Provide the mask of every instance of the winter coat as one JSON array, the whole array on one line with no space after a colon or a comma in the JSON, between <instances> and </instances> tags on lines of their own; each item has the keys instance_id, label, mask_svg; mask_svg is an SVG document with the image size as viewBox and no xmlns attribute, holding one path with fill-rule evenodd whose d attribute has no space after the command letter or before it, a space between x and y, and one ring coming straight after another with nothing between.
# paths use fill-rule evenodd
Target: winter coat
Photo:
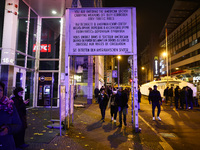
<instances>
[{"instance_id":1,"label":"winter coat","mask_svg":"<svg viewBox=\"0 0 200 150\"><path fill-rule=\"evenodd\" d=\"M180 89L179 88L175 88L175 97L178 98L180 97Z\"/></svg>"},{"instance_id":2,"label":"winter coat","mask_svg":"<svg viewBox=\"0 0 200 150\"><path fill-rule=\"evenodd\" d=\"M10 114L8 112L1 110L0 111L0 127L4 125L6 125L8 128L8 134L4 136L0 136L0 150L16 150L15 145L14 139L13 138L13 134L16 134L20 129L22 125L21 121L20 120L19 116L15 107L14 105L13 107L13 112L14 113Z\"/></svg>"},{"instance_id":3,"label":"winter coat","mask_svg":"<svg viewBox=\"0 0 200 150\"><path fill-rule=\"evenodd\" d=\"M95 94L95 98L98 97L98 96L100 92L101 91L97 88L95 88L94 93Z\"/></svg>"},{"instance_id":4,"label":"winter coat","mask_svg":"<svg viewBox=\"0 0 200 150\"><path fill-rule=\"evenodd\" d=\"M193 100L193 91L190 87L188 90L188 100L192 102Z\"/></svg>"},{"instance_id":5,"label":"winter coat","mask_svg":"<svg viewBox=\"0 0 200 150\"><path fill-rule=\"evenodd\" d=\"M166 88L164 91L164 96L167 97L168 97L169 93L168 95L168 90L170 89Z\"/></svg>"},{"instance_id":6,"label":"winter coat","mask_svg":"<svg viewBox=\"0 0 200 150\"><path fill-rule=\"evenodd\" d=\"M25 128L27 128L27 124L26 111L26 106L24 102L23 101L22 97L16 96L11 99L14 101L14 104L16 108L19 115L20 119L22 123L22 127Z\"/></svg>"},{"instance_id":7,"label":"winter coat","mask_svg":"<svg viewBox=\"0 0 200 150\"><path fill-rule=\"evenodd\" d=\"M107 107L108 101L109 100L107 94L105 94L99 93L98 100L99 105L100 109L105 108Z\"/></svg>"},{"instance_id":8,"label":"winter coat","mask_svg":"<svg viewBox=\"0 0 200 150\"><path fill-rule=\"evenodd\" d=\"M139 89L138 91L138 101L140 104L141 100L141 93Z\"/></svg>"},{"instance_id":9,"label":"winter coat","mask_svg":"<svg viewBox=\"0 0 200 150\"><path fill-rule=\"evenodd\" d=\"M173 88L170 88L168 91L168 95L169 97L173 97L174 96L173 93Z\"/></svg>"},{"instance_id":10,"label":"winter coat","mask_svg":"<svg viewBox=\"0 0 200 150\"><path fill-rule=\"evenodd\" d=\"M124 108L124 107L128 108L128 103L127 105L128 101L128 98L126 92L122 91L118 91L116 95L116 102L118 106L119 107Z\"/></svg>"},{"instance_id":11,"label":"winter coat","mask_svg":"<svg viewBox=\"0 0 200 150\"><path fill-rule=\"evenodd\" d=\"M117 106L116 99L116 95L112 95L111 97L111 101L110 102L111 106Z\"/></svg>"},{"instance_id":12,"label":"winter coat","mask_svg":"<svg viewBox=\"0 0 200 150\"><path fill-rule=\"evenodd\" d=\"M160 100L162 103L162 99L159 91L157 90L152 90L150 93L149 98L151 102L152 100L152 103L159 103Z\"/></svg>"}]
</instances>

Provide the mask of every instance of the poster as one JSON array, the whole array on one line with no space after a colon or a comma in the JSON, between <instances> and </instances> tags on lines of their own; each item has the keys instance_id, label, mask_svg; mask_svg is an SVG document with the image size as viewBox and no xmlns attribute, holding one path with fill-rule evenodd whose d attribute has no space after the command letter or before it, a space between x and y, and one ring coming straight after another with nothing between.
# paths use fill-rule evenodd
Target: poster
<instances>
[{"instance_id":1,"label":"poster","mask_svg":"<svg viewBox=\"0 0 200 150\"><path fill-rule=\"evenodd\" d=\"M67 21L71 25L68 25L69 29L69 45L70 55L101 55L99 54L108 55L130 55L132 52L132 13L131 8L125 8L120 8L74 8L68 9L69 13L69 17Z\"/></svg>"}]
</instances>

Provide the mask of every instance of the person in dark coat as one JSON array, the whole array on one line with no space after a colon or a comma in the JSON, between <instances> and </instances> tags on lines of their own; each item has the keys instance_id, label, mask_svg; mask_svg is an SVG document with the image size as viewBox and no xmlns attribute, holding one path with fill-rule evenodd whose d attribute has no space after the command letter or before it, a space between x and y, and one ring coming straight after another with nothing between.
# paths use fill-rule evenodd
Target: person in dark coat
<instances>
[{"instance_id":1,"label":"person in dark coat","mask_svg":"<svg viewBox=\"0 0 200 150\"><path fill-rule=\"evenodd\" d=\"M99 87L97 86L94 91L94 95L95 95L96 102L98 102L98 96L100 92L101 91L97 88Z\"/></svg>"},{"instance_id":2,"label":"person in dark coat","mask_svg":"<svg viewBox=\"0 0 200 150\"><path fill-rule=\"evenodd\" d=\"M128 104L128 99L127 95L125 91L124 92L122 87L119 87L119 89L116 95L116 102L118 106L119 116L119 121L120 125L119 123L118 127L122 127L122 112L123 114L123 121L125 126L127 126L126 119Z\"/></svg>"},{"instance_id":3,"label":"person in dark coat","mask_svg":"<svg viewBox=\"0 0 200 150\"><path fill-rule=\"evenodd\" d=\"M170 107L173 108L173 100L174 98L173 87L171 87L168 92L170 103Z\"/></svg>"},{"instance_id":4,"label":"person in dark coat","mask_svg":"<svg viewBox=\"0 0 200 150\"><path fill-rule=\"evenodd\" d=\"M148 99L150 104L150 98L151 100L150 96L150 92L151 94L152 88L150 87L148 88L149 92Z\"/></svg>"},{"instance_id":5,"label":"person in dark coat","mask_svg":"<svg viewBox=\"0 0 200 150\"><path fill-rule=\"evenodd\" d=\"M140 110L141 97L140 87L138 90L138 110Z\"/></svg>"},{"instance_id":6,"label":"person in dark coat","mask_svg":"<svg viewBox=\"0 0 200 150\"><path fill-rule=\"evenodd\" d=\"M8 98L9 97L4 96L4 89L5 85L1 82L0 83L0 150L16 150L15 142L13 136L13 134L17 133L20 129L22 125L22 124L16 109L14 105L14 102Z\"/></svg>"},{"instance_id":7,"label":"person in dark coat","mask_svg":"<svg viewBox=\"0 0 200 150\"><path fill-rule=\"evenodd\" d=\"M158 110L157 114L157 118L160 122L161 120L161 118L159 117L161 110L160 105L162 105L162 99L160 93L157 89L157 87L158 86L154 85L154 89L150 92L149 99L150 97L150 104L152 100L152 110L153 120L155 120L155 114L154 116L155 110L156 106Z\"/></svg>"},{"instance_id":8,"label":"person in dark coat","mask_svg":"<svg viewBox=\"0 0 200 150\"><path fill-rule=\"evenodd\" d=\"M177 110L178 108L178 102L180 98L180 89L178 85L175 89L175 106Z\"/></svg>"},{"instance_id":9,"label":"person in dark coat","mask_svg":"<svg viewBox=\"0 0 200 150\"><path fill-rule=\"evenodd\" d=\"M105 119L104 121L105 117L105 112L108 102L109 99L108 98L107 94L105 93L105 89L102 88L100 91L98 98L99 107L101 111L102 119L101 117L102 122L105 122Z\"/></svg>"},{"instance_id":10,"label":"person in dark coat","mask_svg":"<svg viewBox=\"0 0 200 150\"><path fill-rule=\"evenodd\" d=\"M164 90L165 102L167 104L169 97L169 92L168 94L169 87L168 87Z\"/></svg>"},{"instance_id":11,"label":"person in dark coat","mask_svg":"<svg viewBox=\"0 0 200 150\"><path fill-rule=\"evenodd\" d=\"M116 123L117 114L118 110L118 107L116 101L116 97L117 91L115 90L114 90L112 95L111 93L111 95L110 99L111 97L110 104L110 110L111 116L111 120L112 122L114 118L114 123Z\"/></svg>"},{"instance_id":12,"label":"person in dark coat","mask_svg":"<svg viewBox=\"0 0 200 150\"><path fill-rule=\"evenodd\" d=\"M183 109L184 109L185 95L185 87L183 87L180 92L180 108Z\"/></svg>"},{"instance_id":13,"label":"person in dark coat","mask_svg":"<svg viewBox=\"0 0 200 150\"><path fill-rule=\"evenodd\" d=\"M14 138L15 142L17 148L24 148L28 146L27 143L26 145L24 140L25 134L25 130L27 127L26 109L26 105L29 101L30 100L23 101L23 93L24 89L21 87L17 87L14 91L14 97L12 99L14 102L14 104L18 112L20 119L22 123L22 127L20 131L16 134L14 134Z\"/></svg>"},{"instance_id":14,"label":"person in dark coat","mask_svg":"<svg viewBox=\"0 0 200 150\"><path fill-rule=\"evenodd\" d=\"M189 109L193 109L193 90L189 87L187 87L188 91L188 97Z\"/></svg>"}]
</instances>

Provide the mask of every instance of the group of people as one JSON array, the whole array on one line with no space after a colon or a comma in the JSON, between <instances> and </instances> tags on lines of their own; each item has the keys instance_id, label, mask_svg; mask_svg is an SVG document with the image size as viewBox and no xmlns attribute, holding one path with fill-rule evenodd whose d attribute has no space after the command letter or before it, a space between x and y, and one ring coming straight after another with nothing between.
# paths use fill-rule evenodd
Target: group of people
<instances>
[{"instance_id":1,"label":"group of people","mask_svg":"<svg viewBox=\"0 0 200 150\"><path fill-rule=\"evenodd\" d=\"M128 104L128 97L129 93L128 89L123 90L122 86L121 88L120 86L119 89L111 88L113 87L108 87L107 91L103 86L99 91L98 88L99 87L97 87L94 92L95 93L95 97L99 105L99 106L101 113L102 118L101 119L102 122L105 122L105 112L107 107L110 108L111 120L112 121L116 124L117 114L119 111L119 123L118 127L122 127L122 114L123 116L123 122L126 127L127 125L126 119Z\"/></svg>"},{"instance_id":2,"label":"group of people","mask_svg":"<svg viewBox=\"0 0 200 150\"><path fill-rule=\"evenodd\" d=\"M193 109L193 90L189 87L188 86L184 87L181 90L179 86L176 86L176 87L174 90L173 87L169 88L168 86L164 91L165 101L167 105L168 101L170 102L170 106L173 107L173 103L175 100L175 106L178 111L179 108L184 109L185 107L186 111L188 109Z\"/></svg>"},{"instance_id":3,"label":"group of people","mask_svg":"<svg viewBox=\"0 0 200 150\"><path fill-rule=\"evenodd\" d=\"M4 94L5 87L5 83L0 82L0 118L1 116L0 123L0 149L3 150L19 150L28 146L29 145L25 144L24 138L25 134L25 129L27 128L26 111L26 104L30 101L28 100L24 101L22 96L23 96L24 89L22 87L18 87L13 91L13 95L9 98Z\"/></svg>"},{"instance_id":4,"label":"group of people","mask_svg":"<svg viewBox=\"0 0 200 150\"><path fill-rule=\"evenodd\" d=\"M184 104L186 110L189 109L193 109L193 90L189 87L188 86L184 87L181 90L179 86L175 86L177 87L173 90L173 87L169 88L168 86L164 91L165 101L166 105L169 101L170 102L170 106L173 107L173 103L175 100L175 106L178 111L178 108L184 109ZM155 120L155 109L157 106L158 111L157 112L157 119L161 121L161 118L159 116L161 111L162 99L160 92L157 90L157 86L155 85L154 85L153 89L149 88L149 97L148 97L150 105L152 102L152 112L153 120ZM179 106L180 103L180 108Z\"/></svg>"}]
</instances>

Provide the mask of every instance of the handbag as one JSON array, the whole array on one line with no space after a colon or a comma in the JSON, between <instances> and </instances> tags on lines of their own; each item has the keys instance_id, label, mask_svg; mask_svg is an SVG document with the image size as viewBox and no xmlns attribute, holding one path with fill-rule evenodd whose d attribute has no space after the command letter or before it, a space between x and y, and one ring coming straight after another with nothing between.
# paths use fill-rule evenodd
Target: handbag
<instances>
[{"instance_id":1,"label":"handbag","mask_svg":"<svg viewBox=\"0 0 200 150\"><path fill-rule=\"evenodd\" d=\"M108 103L108 108L112 107L111 106L111 98L110 96Z\"/></svg>"}]
</instances>

